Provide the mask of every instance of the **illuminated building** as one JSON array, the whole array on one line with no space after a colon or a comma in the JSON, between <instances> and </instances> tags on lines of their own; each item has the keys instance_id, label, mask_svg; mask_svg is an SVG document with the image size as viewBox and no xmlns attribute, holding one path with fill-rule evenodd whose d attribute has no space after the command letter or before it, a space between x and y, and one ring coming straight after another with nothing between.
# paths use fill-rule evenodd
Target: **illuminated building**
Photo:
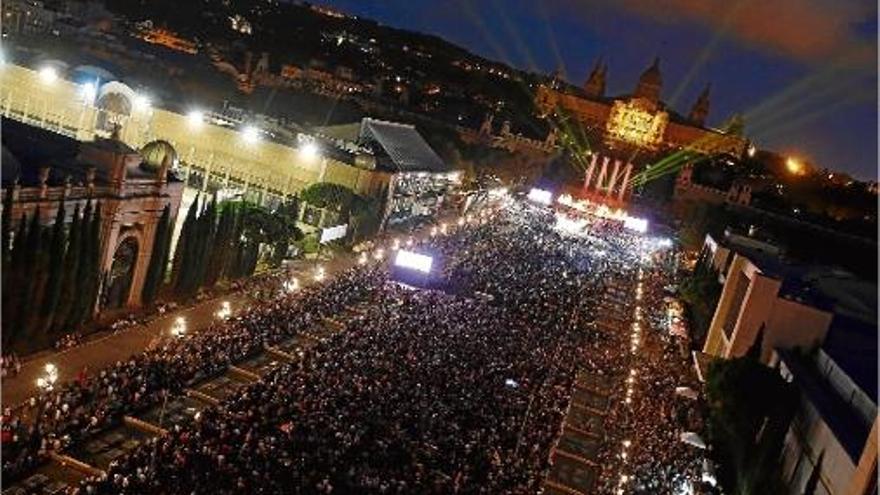
<instances>
[{"instance_id":1,"label":"illuminated building","mask_svg":"<svg viewBox=\"0 0 880 495\"><path fill-rule=\"evenodd\" d=\"M148 43L162 46L177 51L190 54L198 54L198 49L195 43L179 36L175 33L165 29L155 28L146 30L142 35L141 39Z\"/></svg>"},{"instance_id":2,"label":"illuminated building","mask_svg":"<svg viewBox=\"0 0 880 495\"><path fill-rule=\"evenodd\" d=\"M607 71L607 64L597 63L582 88L566 87L556 78L554 84L538 86L535 102L540 117L549 119L564 130L575 124L581 127L590 142L591 167L586 167L582 190L583 195L613 203L627 202L629 179L636 176L647 162L664 154L684 150L705 154L723 153L738 157L745 153L748 143L746 139L737 133L711 128L705 125L710 106L709 86L702 92L686 116L677 113L660 100L663 83L659 59L655 59L652 65L644 71L632 94L610 97L605 95Z\"/></svg>"},{"instance_id":3,"label":"illuminated building","mask_svg":"<svg viewBox=\"0 0 880 495\"><path fill-rule=\"evenodd\" d=\"M703 91L691 108L687 116L680 115L663 103L660 98L663 82L658 58L641 76L632 94L613 97L605 96L607 65L596 65L582 88L567 88L555 89L545 84L538 88L535 101L540 117L567 115L584 127L601 133L609 147L633 146L642 149L691 149L702 152L725 153L740 157L746 150L747 142L742 136L707 127L705 123L710 107L709 86Z\"/></svg>"}]
</instances>

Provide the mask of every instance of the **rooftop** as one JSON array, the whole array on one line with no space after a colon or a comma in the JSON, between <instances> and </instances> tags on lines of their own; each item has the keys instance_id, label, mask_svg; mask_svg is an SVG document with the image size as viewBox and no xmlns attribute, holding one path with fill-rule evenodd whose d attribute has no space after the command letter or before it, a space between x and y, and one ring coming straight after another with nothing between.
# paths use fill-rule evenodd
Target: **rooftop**
<instances>
[{"instance_id":1,"label":"rooftop","mask_svg":"<svg viewBox=\"0 0 880 495\"><path fill-rule=\"evenodd\" d=\"M35 187L40 185L39 172L42 167L49 166L48 186L63 186L69 177L72 184L85 184L89 166L100 164L82 163L81 152L86 146L117 154L137 154L138 152L121 141L100 138L93 141L84 142L43 129L10 119L4 119L2 127L2 186L8 186L17 182L24 187ZM156 172L144 166L129 165L126 174L128 179L150 180L156 178ZM95 166L95 184L108 184L109 171L107 167ZM175 176L169 171L169 180L176 180Z\"/></svg>"},{"instance_id":2,"label":"rooftop","mask_svg":"<svg viewBox=\"0 0 880 495\"><path fill-rule=\"evenodd\" d=\"M387 156L389 160L379 161L393 172L424 172L443 173L448 172L452 169L439 157L418 132L414 126L366 118L361 123L359 137L362 142L375 142Z\"/></svg>"}]
</instances>

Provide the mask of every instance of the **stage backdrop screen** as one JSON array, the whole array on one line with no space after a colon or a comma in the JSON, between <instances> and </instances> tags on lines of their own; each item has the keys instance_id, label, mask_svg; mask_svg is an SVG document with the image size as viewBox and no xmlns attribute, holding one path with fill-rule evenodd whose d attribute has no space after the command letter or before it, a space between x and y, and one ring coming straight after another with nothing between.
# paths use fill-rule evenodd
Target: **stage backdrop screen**
<instances>
[{"instance_id":1,"label":"stage backdrop screen","mask_svg":"<svg viewBox=\"0 0 880 495\"><path fill-rule=\"evenodd\" d=\"M428 256L405 250L399 250L395 258L394 264L399 267L413 269L426 274L430 273L433 262L433 257Z\"/></svg>"}]
</instances>

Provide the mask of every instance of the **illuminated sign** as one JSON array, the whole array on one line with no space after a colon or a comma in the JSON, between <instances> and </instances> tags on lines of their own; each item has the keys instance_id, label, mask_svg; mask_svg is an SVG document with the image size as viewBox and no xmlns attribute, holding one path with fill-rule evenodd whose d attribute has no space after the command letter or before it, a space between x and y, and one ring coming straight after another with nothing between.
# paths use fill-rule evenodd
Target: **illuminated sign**
<instances>
[{"instance_id":1,"label":"illuminated sign","mask_svg":"<svg viewBox=\"0 0 880 495\"><path fill-rule=\"evenodd\" d=\"M655 148L661 143L668 120L668 113L660 111L654 112L640 101L636 100L624 102L619 100L614 103L611 110L606 129L610 139L629 143L646 148Z\"/></svg>"},{"instance_id":2,"label":"illuminated sign","mask_svg":"<svg viewBox=\"0 0 880 495\"><path fill-rule=\"evenodd\" d=\"M648 226L648 220L639 218L627 216L624 220L624 228L635 231L641 233L647 232Z\"/></svg>"},{"instance_id":3,"label":"illuminated sign","mask_svg":"<svg viewBox=\"0 0 880 495\"><path fill-rule=\"evenodd\" d=\"M429 273L433 264L433 257L428 256L405 250L398 250L394 263L396 266L413 269L425 273Z\"/></svg>"},{"instance_id":4,"label":"illuminated sign","mask_svg":"<svg viewBox=\"0 0 880 495\"><path fill-rule=\"evenodd\" d=\"M322 244L341 238L345 236L347 232L347 225L343 224L340 225L323 229L321 233L320 242Z\"/></svg>"}]
</instances>

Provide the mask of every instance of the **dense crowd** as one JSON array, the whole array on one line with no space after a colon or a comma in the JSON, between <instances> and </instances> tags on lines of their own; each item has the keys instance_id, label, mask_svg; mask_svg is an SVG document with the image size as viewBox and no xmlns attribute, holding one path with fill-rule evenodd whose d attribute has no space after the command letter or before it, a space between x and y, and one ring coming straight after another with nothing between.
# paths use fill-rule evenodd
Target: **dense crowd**
<instances>
[{"instance_id":1,"label":"dense crowd","mask_svg":"<svg viewBox=\"0 0 880 495\"><path fill-rule=\"evenodd\" d=\"M325 284L277 298L277 282L256 288L274 293L241 315L204 332L171 342L31 401L32 420L25 422L7 410L4 418L3 469L4 478L28 471L51 450L60 450L120 421L122 416L156 404L278 342L289 339L354 305L364 309L350 313L343 330L305 351L297 361L281 366L216 406L205 408L190 425L174 425L168 435L152 438L131 453L113 461L105 476L86 479L76 491L89 494L165 493L536 493L549 470L551 450L558 439L577 371L585 367L612 378L632 364L624 351L627 337L597 330L594 320L604 293L633 281L642 255L641 238L623 231L618 223L595 224L586 235L572 236L555 228L551 212L514 202L506 210L480 216L443 234L417 241L415 247L439 254L449 292L416 290L394 283L379 265L355 268ZM606 425L611 440L628 436L645 438L627 469L643 470L639 493L663 493L683 476L694 476L675 440L680 415L673 405L674 375L653 360L640 364L640 371L655 383L645 385L638 408L624 412L614 405ZM604 454L609 473L623 469L608 449Z\"/></svg>"},{"instance_id":2,"label":"dense crowd","mask_svg":"<svg viewBox=\"0 0 880 495\"><path fill-rule=\"evenodd\" d=\"M0 357L0 372L3 378L17 375L20 371L21 367L21 361L15 353L10 353Z\"/></svg>"},{"instance_id":3,"label":"dense crowd","mask_svg":"<svg viewBox=\"0 0 880 495\"><path fill-rule=\"evenodd\" d=\"M664 285L669 275L662 271L662 264L655 264L651 270L646 268L640 281L633 280L620 290L633 294L633 287L641 287L639 301L631 297L626 309L632 311L639 306L639 322L644 330L641 340L643 344L634 355L618 352L629 347L630 332L605 332L603 345L586 353L603 373L615 373L620 381L633 384L633 401L614 400L604 420L608 437L600 456L603 472L600 483L600 493L614 493L625 486L625 493L647 494L666 493L693 493L699 487L701 493L709 493L702 484L703 452L695 446L682 442L681 433L701 431L703 426L696 399L677 394L678 389L698 390L687 360L680 352L678 337L668 332ZM633 322L632 314L624 321Z\"/></svg>"},{"instance_id":4,"label":"dense crowd","mask_svg":"<svg viewBox=\"0 0 880 495\"><path fill-rule=\"evenodd\" d=\"M225 371L229 365L262 351L264 343L273 343L295 334L297 329L313 322L322 314L332 313L369 289L370 278L367 273L357 273L330 283L326 291L308 290L299 297L285 296L261 305L242 316L190 337L169 341L160 346L109 367L90 377L82 375L76 380L55 390L32 397L26 406L19 409L5 408L2 425L3 443L3 477L7 482L18 478L46 459L49 451L57 451L79 443L83 439L120 423L123 416L156 404L167 395L178 395L186 386Z\"/></svg>"}]
</instances>

